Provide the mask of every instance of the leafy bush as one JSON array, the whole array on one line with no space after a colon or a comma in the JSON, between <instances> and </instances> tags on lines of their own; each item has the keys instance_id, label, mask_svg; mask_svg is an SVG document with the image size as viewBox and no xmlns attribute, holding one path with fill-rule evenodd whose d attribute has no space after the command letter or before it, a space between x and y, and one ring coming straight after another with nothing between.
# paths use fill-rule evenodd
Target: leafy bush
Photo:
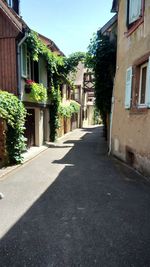
<instances>
[{"instance_id":1,"label":"leafy bush","mask_svg":"<svg viewBox=\"0 0 150 267\"><path fill-rule=\"evenodd\" d=\"M9 164L20 163L22 162L22 153L25 148L24 127L26 114L26 110L22 102L15 96L14 95L7 92L3 91L0 90L0 117L4 119L5 120L7 124L6 141L6 147L8 155L8 162Z\"/></svg>"},{"instance_id":2,"label":"leafy bush","mask_svg":"<svg viewBox=\"0 0 150 267\"><path fill-rule=\"evenodd\" d=\"M80 109L80 104L73 100L69 100L71 101L67 101L66 103L61 103L59 107L59 112L60 116L65 117L71 118L70 117L73 115L71 114L78 113Z\"/></svg>"},{"instance_id":3,"label":"leafy bush","mask_svg":"<svg viewBox=\"0 0 150 267\"><path fill-rule=\"evenodd\" d=\"M47 101L47 89L43 86L42 82L41 84L35 83L35 82L31 80L27 80L25 86L26 87L31 89L30 93L29 95L32 100L39 102L43 102Z\"/></svg>"}]
</instances>

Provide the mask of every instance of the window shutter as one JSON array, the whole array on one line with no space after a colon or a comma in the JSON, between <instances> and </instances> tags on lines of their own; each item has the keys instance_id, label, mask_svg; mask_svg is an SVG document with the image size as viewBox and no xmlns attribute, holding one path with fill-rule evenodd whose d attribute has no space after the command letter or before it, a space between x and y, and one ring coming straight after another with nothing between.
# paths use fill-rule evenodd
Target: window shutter
<instances>
[{"instance_id":1,"label":"window shutter","mask_svg":"<svg viewBox=\"0 0 150 267\"><path fill-rule=\"evenodd\" d=\"M21 71L22 77L26 78L27 76L27 48L26 44L22 44L21 49Z\"/></svg>"},{"instance_id":2,"label":"window shutter","mask_svg":"<svg viewBox=\"0 0 150 267\"><path fill-rule=\"evenodd\" d=\"M125 108L128 109L130 108L131 104L131 97L132 81L132 67L129 67L126 72L126 81L125 96Z\"/></svg>"},{"instance_id":3,"label":"window shutter","mask_svg":"<svg viewBox=\"0 0 150 267\"><path fill-rule=\"evenodd\" d=\"M147 77L146 92L146 104L149 109L150 107L150 56L149 59L147 69Z\"/></svg>"},{"instance_id":4,"label":"window shutter","mask_svg":"<svg viewBox=\"0 0 150 267\"><path fill-rule=\"evenodd\" d=\"M142 0L129 0L129 24L133 23L135 21L140 17L142 8Z\"/></svg>"}]
</instances>

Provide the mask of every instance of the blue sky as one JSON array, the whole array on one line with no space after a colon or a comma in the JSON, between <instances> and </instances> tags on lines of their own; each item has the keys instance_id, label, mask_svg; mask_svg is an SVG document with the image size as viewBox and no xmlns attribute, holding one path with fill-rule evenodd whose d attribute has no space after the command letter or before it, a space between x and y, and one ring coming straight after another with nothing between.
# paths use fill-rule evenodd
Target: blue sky
<instances>
[{"instance_id":1,"label":"blue sky","mask_svg":"<svg viewBox=\"0 0 150 267\"><path fill-rule=\"evenodd\" d=\"M21 0L21 15L28 25L31 28L46 36L55 42L58 47L67 55L79 51L86 51L93 33L97 31L97 29L103 26L114 14L110 13L111 6L112 4L112 0L52 0L54 1L48 0L43 1L37 0Z\"/></svg>"}]
</instances>

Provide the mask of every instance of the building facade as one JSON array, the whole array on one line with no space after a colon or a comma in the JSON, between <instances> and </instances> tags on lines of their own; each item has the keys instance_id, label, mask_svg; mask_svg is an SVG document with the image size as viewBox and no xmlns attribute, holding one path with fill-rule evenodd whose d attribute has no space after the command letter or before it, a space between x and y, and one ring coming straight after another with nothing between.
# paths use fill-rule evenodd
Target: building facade
<instances>
[{"instance_id":1,"label":"building facade","mask_svg":"<svg viewBox=\"0 0 150 267\"><path fill-rule=\"evenodd\" d=\"M94 123L94 107L95 103L94 88L94 77L92 71L87 69L82 62L79 62L74 82L75 85L74 96L73 96L76 101L80 103L81 107L80 111L80 115L79 126L81 127L85 127L89 125L93 125Z\"/></svg>"},{"instance_id":2,"label":"building facade","mask_svg":"<svg viewBox=\"0 0 150 267\"><path fill-rule=\"evenodd\" d=\"M112 153L124 161L125 161L142 172L148 175L150 174L150 123L149 125L150 117L150 42L150 0L128 0L126 1L122 0L114 1L113 2L112 11L118 13L118 31L117 54L117 65L114 86L114 95L112 107L112 118L111 141L111 149Z\"/></svg>"},{"instance_id":3,"label":"building facade","mask_svg":"<svg viewBox=\"0 0 150 267\"><path fill-rule=\"evenodd\" d=\"M36 83L38 85L42 85L42 88L46 89L46 94L51 88L50 80L48 70L48 65L44 56L41 54L37 60L33 60L29 46L27 44L28 37L32 31L19 15L19 0L14 0L8 1L0 0L0 89L16 95L24 104L27 112L25 127L25 136L27 140L27 147L36 146L40 146L44 143L50 140L50 118L50 99L44 100L38 100L30 96L31 91L27 88L28 82ZM39 39L50 51L58 56L64 56L63 52L58 47L52 40L38 33L36 34ZM70 120L63 119L63 122L61 135L73 129L78 127L78 117L75 113ZM4 136L5 127L3 127L3 121L0 121L1 128L0 135L0 158L3 157L3 148L5 143ZM70 89L63 85L62 96L62 100L68 100Z\"/></svg>"}]
</instances>

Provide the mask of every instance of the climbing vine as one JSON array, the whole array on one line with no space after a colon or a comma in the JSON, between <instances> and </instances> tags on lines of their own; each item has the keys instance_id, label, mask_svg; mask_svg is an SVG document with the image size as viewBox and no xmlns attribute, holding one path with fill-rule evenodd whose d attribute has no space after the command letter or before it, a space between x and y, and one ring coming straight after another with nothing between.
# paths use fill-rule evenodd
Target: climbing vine
<instances>
[{"instance_id":1,"label":"climbing vine","mask_svg":"<svg viewBox=\"0 0 150 267\"><path fill-rule=\"evenodd\" d=\"M50 100L50 110L49 108L50 116L50 129L51 127L50 135L50 139L53 143L55 141L57 133L57 129L59 128L59 114L58 112L61 100L60 90L59 86L55 87L53 85L51 89Z\"/></svg>"},{"instance_id":2,"label":"climbing vine","mask_svg":"<svg viewBox=\"0 0 150 267\"><path fill-rule=\"evenodd\" d=\"M7 124L6 141L6 145L8 156L8 162L9 164L20 163L22 162L22 153L25 148L24 127L26 114L26 110L22 102L15 96L14 95L7 92L3 91L0 90L0 117L4 119L5 120Z\"/></svg>"},{"instance_id":3,"label":"climbing vine","mask_svg":"<svg viewBox=\"0 0 150 267\"><path fill-rule=\"evenodd\" d=\"M93 68L95 76L95 89L96 105L98 109L100 112L105 128L105 136L107 136L107 114L109 114L111 109L111 101L113 85L113 81L115 72L116 64L116 40L115 36L114 39L110 40L109 36L105 36L98 32L91 41L89 48L88 57L87 55L86 61L88 66Z\"/></svg>"},{"instance_id":4,"label":"climbing vine","mask_svg":"<svg viewBox=\"0 0 150 267\"><path fill-rule=\"evenodd\" d=\"M50 140L53 141L55 140L58 127L59 127L59 113L61 109L62 111L62 107L60 107L61 100L60 91L60 86L63 84L67 84L71 87L73 87L73 82L68 78L70 73L74 73L79 62L79 61L83 61L85 58L85 53L79 52L72 54L68 57L62 56L52 52L49 49L40 39L37 33L32 31L31 31L26 41L27 42L28 50L30 53L32 60L37 61L38 61L41 54L45 59L47 63L49 83L49 87L50 109L50 127L51 131L50 136Z\"/></svg>"}]
</instances>

